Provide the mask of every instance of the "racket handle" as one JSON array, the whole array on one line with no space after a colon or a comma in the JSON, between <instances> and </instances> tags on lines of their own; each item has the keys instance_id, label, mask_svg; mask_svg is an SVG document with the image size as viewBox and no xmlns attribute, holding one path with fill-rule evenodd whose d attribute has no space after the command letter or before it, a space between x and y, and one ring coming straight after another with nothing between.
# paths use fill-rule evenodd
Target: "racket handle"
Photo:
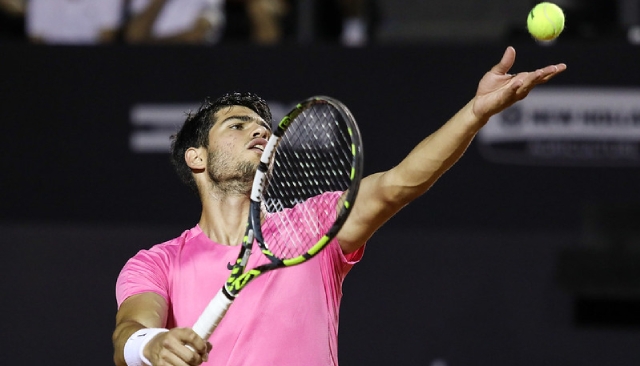
<instances>
[{"instance_id":1,"label":"racket handle","mask_svg":"<svg viewBox=\"0 0 640 366\"><path fill-rule=\"evenodd\" d=\"M223 293L223 289L221 289L209 303L192 328L196 333L206 341L211 335L225 315L228 309L233 302L230 298Z\"/></svg>"}]
</instances>

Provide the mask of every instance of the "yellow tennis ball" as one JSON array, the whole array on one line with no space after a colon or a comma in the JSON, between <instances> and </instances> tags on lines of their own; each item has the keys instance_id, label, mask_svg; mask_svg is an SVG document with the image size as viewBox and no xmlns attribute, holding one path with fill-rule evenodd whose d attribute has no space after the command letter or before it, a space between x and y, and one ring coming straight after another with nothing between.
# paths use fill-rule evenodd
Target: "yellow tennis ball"
<instances>
[{"instance_id":1,"label":"yellow tennis ball","mask_svg":"<svg viewBox=\"0 0 640 366\"><path fill-rule=\"evenodd\" d=\"M536 39L544 41L548 41L556 38L564 30L565 17L561 8L554 4L549 2L543 2L536 5L530 12L527 19L527 25L529 33Z\"/></svg>"}]
</instances>

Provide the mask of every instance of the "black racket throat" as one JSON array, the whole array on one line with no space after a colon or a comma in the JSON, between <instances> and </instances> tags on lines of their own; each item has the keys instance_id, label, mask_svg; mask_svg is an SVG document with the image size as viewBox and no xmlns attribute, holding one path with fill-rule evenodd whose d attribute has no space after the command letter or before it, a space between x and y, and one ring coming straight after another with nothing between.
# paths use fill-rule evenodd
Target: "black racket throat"
<instances>
[{"instance_id":1,"label":"black racket throat","mask_svg":"<svg viewBox=\"0 0 640 366\"><path fill-rule=\"evenodd\" d=\"M223 293L230 299L234 299L242 288L253 279L264 272L279 268L284 266L284 262L279 258L271 254L265 244L261 228L262 222L265 215L262 209L262 202L251 200L249 219L239 255L235 265L228 264L227 268L233 271L223 289ZM268 263L256 267L248 272L245 272L248 261L254 250L254 241L258 243L259 248L263 255L269 259Z\"/></svg>"},{"instance_id":2,"label":"black racket throat","mask_svg":"<svg viewBox=\"0 0 640 366\"><path fill-rule=\"evenodd\" d=\"M234 295L230 294L226 286L223 286L221 291L228 300L233 301L237 295L238 294Z\"/></svg>"}]
</instances>

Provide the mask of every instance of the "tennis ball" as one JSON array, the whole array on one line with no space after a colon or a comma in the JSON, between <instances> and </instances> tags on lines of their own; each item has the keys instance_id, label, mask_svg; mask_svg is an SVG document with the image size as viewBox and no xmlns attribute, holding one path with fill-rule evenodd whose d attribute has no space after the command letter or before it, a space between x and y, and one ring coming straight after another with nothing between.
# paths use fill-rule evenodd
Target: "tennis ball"
<instances>
[{"instance_id":1,"label":"tennis ball","mask_svg":"<svg viewBox=\"0 0 640 366\"><path fill-rule=\"evenodd\" d=\"M527 19L527 25L529 33L535 38L542 41L547 41L557 38L564 28L565 17L561 8L554 4L549 2L543 2L536 5L530 12Z\"/></svg>"}]
</instances>

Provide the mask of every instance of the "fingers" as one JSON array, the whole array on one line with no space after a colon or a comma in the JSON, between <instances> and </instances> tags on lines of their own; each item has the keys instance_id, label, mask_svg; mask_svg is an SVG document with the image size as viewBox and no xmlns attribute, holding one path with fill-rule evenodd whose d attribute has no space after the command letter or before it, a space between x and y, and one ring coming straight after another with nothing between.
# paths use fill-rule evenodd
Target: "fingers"
<instances>
[{"instance_id":1,"label":"fingers","mask_svg":"<svg viewBox=\"0 0 640 366\"><path fill-rule=\"evenodd\" d=\"M543 82L546 82L552 78L556 75L566 70L567 68L566 64L562 63L560 64L554 65L556 69L555 70L555 71L543 77Z\"/></svg>"},{"instance_id":2,"label":"fingers","mask_svg":"<svg viewBox=\"0 0 640 366\"><path fill-rule=\"evenodd\" d=\"M197 362L194 356L194 360L189 360L185 361L184 357L181 356L175 353L168 352L160 353L158 360L160 365L183 366L188 366L197 365L201 364Z\"/></svg>"},{"instance_id":3,"label":"fingers","mask_svg":"<svg viewBox=\"0 0 640 366\"><path fill-rule=\"evenodd\" d=\"M530 91L537 85L545 83L558 74L566 70L567 66L562 63L545 67L532 72L524 72L513 75L507 73L513 65L515 61L515 49L512 47L508 47L503 55L502 60L483 76L479 83L473 107L473 113L482 120L486 120L491 116L501 111L527 96Z\"/></svg>"},{"instance_id":4,"label":"fingers","mask_svg":"<svg viewBox=\"0 0 640 366\"><path fill-rule=\"evenodd\" d=\"M198 365L205 361L208 357L208 353L210 350L210 343L205 341L190 328L177 328L180 347L176 350L183 360L187 361L189 365Z\"/></svg>"},{"instance_id":5,"label":"fingers","mask_svg":"<svg viewBox=\"0 0 640 366\"><path fill-rule=\"evenodd\" d=\"M196 366L206 361L208 357L208 353L202 353L195 351L187 346L183 344L178 344L170 346L166 349L172 352L167 352L165 360L171 360L175 363L169 363L172 365L183 365Z\"/></svg>"},{"instance_id":6,"label":"fingers","mask_svg":"<svg viewBox=\"0 0 640 366\"><path fill-rule=\"evenodd\" d=\"M154 338L149 345L153 342L151 353L153 355L149 359L153 361L162 361L162 364L178 366L196 366L207 360L209 352L211 348L211 344L205 341L190 328L174 328L157 339Z\"/></svg>"},{"instance_id":7,"label":"fingers","mask_svg":"<svg viewBox=\"0 0 640 366\"><path fill-rule=\"evenodd\" d=\"M558 74L566 70L566 64L558 64L556 65L551 65L533 72L527 72L521 73L515 76L513 81L512 88L515 92L517 99L522 99L537 85L545 83Z\"/></svg>"},{"instance_id":8,"label":"fingers","mask_svg":"<svg viewBox=\"0 0 640 366\"><path fill-rule=\"evenodd\" d=\"M500 62L493 67L491 71L500 75L504 75L510 70L514 63L516 54L514 47L509 46L505 51Z\"/></svg>"},{"instance_id":9,"label":"fingers","mask_svg":"<svg viewBox=\"0 0 640 366\"><path fill-rule=\"evenodd\" d=\"M207 353L208 349L208 343L199 336L193 329L189 328L176 328L179 332L179 338L183 344L190 346L199 354L203 354Z\"/></svg>"}]
</instances>

